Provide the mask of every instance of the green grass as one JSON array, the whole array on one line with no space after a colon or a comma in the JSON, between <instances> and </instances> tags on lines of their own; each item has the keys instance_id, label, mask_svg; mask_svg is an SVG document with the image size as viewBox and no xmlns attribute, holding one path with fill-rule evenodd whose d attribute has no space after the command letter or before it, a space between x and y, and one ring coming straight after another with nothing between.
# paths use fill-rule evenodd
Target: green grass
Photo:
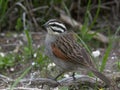
<instances>
[{"instance_id":1,"label":"green grass","mask_svg":"<svg viewBox=\"0 0 120 90\"><path fill-rule=\"evenodd\" d=\"M21 76L17 78L13 84L12 86L11 84L10 90L14 90L14 87L18 86L17 85L24 76L30 71L33 66L32 65L26 69L23 73L24 74L19 75Z\"/></svg>"},{"instance_id":2,"label":"green grass","mask_svg":"<svg viewBox=\"0 0 120 90\"><path fill-rule=\"evenodd\" d=\"M105 68L107 61L112 49L112 41L110 41L110 42L103 57L102 62L100 68L100 70L102 73Z\"/></svg>"},{"instance_id":3,"label":"green grass","mask_svg":"<svg viewBox=\"0 0 120 90\"><path fill-rule=\"evenodd\" d=\"M8 8L8 0L0 0L0 26L1 28L1 24L4 23L6 17L4 16L6 16L6 12Z\"/></svg>"},{"instance_id":4,"label":"green grass","mask_svg":"<svg viewBox=\"0 0 120 90\"><path fill-rule=\"evenodd\" d=\"M33 51L32 40L29 30L24 30L27 40L28 44L26 48L24 48L28 51L28 55L29 53L32 58L33 56Z\"/></svg>"},{"instance_id":5,"label":"green grass","mask_svg":"<svg viewBox=\"0 0 120 90\"><path fill-rule=\"evenodd\" d=\"M9 67L13 66L15 61L15 58L13 54L8 54L4 56L1 56L0 54L0 68L1 70L6 68Z\"/></svg>"},{"instance_id":6,"label":"green grass","mask_svg":"<svg viewBox=\"0 0 120 90\"><path fill-rule=\"evenodd\" d=\"M107 61L112 49L113 45L114 44L116 40L115 41L115 36L119 33L120 29L120 27L118 27L118 29L116 31L114 36L110 38L110 40L108 41L110 41L107 48L105 53L103 57L100 69L101 73L105 68Z\"/></svg>"},{"instance_id":7,"label":"green grass","mask_svg":"<svg viewBox=\"0 0 120 90\"><path fill-rule=\"evenodd\" d=\"M18 18L16 24L15 28L19 33L20 31L21 29L22 31L23 26L22 19L20 18Z\"/></svg>"},{"instance_id":8,"label":"green grass","mask_svg":"<svg viewBox=\"0 0 120 90\"><path fill-rule=\"evenodd\" d=\"M120 71L120 61L118 61L114 63L116 64L119 71ZM120 57L118 58L119 60L120 58Z\"/></svg>"}]
</instances>

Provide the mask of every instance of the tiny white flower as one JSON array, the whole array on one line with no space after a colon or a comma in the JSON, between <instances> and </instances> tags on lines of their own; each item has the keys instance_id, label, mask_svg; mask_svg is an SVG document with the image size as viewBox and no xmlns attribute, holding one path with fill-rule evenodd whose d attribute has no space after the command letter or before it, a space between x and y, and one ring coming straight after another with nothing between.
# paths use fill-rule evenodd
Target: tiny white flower
<instances>
[{"instance_id":1,"label":"tiny white flower","mask_svg":"<svg viewBox=\"0 0 120 90\"><path fill-rule=\"evenodd\" d=\"M32 66L33 66L37 63L34 62L32 62Z\"/></svg>"},{"instance_id":2,"label":"tiny white flower","mask_svg":"<svg viewBox=\"0 0 120 90\"><path fill-rule=\"evenodd\" d=\"M5 57L5 53L1 52L0 51L0 56L3 57Z\"/></svg>"},{"instance_id":3,"label":"tiny white flower","mask_svg":"<svg viewBox=\"0 0 120 90\"><path fill-rule=\"evenodd\" d=\"M34 53L33 57L36 58L37 57L37 53Z\"/></svg>"},{"instance_id":4,"label":"tiny white flower","mask_svg":"<svg viewBox=\"0 0 120 90\"><path fill-rule=\"evenodd\" d=\"M65 76L66 78L70 76L68 74L64 74L64 78Z\"/></svg>"},{"instance_id":5,"label":"tiny white flower","mask_svg":"<svg viewBox=\"0 0 120 90\"><path fill-rule=\"evenodd\" d=\"M12 71L16 70L12 67L10 69L10 71L14 72Z\"/></svg>"},{"instance_id":6,"label":"tiny white flower","mask_svg":"<svg viewBox=\"0 0 120 90\"><path fill-rule=\"evenodd\" d=\"M92 52L92 56L95 57L95 58L100 56L100 52L101 51L97 50Z\"/></svg>"},{"instance_id":7,"label":"tiny white flower","mask_svg":"<svg viewBox=\"0 0 120 90\"><path fill-rule=\"evenodd\" d=\"M56 65L54 63L50 63L48 66L48 68L53 67Z\"/></svg>"},{"instance_id":8,"label":"tiny white flower","mask_svg":"<svg viewBox=\"0 0 120 90\"><path fill-rule=\"evenodd\" d=\"M112 56L111 59L114 59L114 56Z\"/></svg>"},{"instance_id":9,"label":"tiny white flower","mask_svg":"<svg viewBox=\"0 0 120 90\"><path fill-rule=\"evenodd\" d=\"M113 60L118 58L116 57L118 56L112 56L111 59L113 59Z\"/></svg>"}]
</instances>

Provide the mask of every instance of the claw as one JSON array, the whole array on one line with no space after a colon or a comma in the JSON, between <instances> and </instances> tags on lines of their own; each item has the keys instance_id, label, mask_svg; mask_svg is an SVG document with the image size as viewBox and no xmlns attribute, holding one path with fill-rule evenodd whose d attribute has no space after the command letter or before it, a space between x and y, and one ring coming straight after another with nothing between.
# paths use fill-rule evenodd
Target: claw
<instances>
[{"instance_id":1,"label":"claw","mask_svg":"<svg viewBox=\"0 0 120 90\"><path fill-rule=\"evenodd\" d=\"M72 76L73 80L76 80L75 76L75 72L73 72Z\"/></svg>"}]
</instances>

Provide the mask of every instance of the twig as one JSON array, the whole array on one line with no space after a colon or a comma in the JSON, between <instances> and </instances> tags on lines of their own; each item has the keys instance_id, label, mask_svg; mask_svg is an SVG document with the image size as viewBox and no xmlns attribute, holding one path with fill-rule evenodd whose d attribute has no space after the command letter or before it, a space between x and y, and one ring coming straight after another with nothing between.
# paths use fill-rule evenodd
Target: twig
<instances>
[{"instance_id":1,"label":"twig","mask_svg":"<svg viewBox=\"0 0 120 90\"><path fill-rule=\"evenodd\" d=\"M24 0L26 1L26 5L28 10L28 17L29 15L31 19L32 17L32 21L33 21L36 28L37 30L39 26L35 18L31 8L28 0Z\"/></svg>"},{"instance_id":2,"label":"twig","mask_svg":"<svg viewBox=\"0 0 120 90\"><path fill-rule=\"evenodd\" d=\"M115 1L109 1L111 2L106 2L101 4L100 7L101 8L108 9L106 10L111 10L111 8L106 5L110 5L115 4ZM98 7L98 5L94 5L91 9L99 8Z\"/></svg>"},{"instance_id":3,"label":"twig","mask_svg":"<svg viewBox=\"0 0 120 90\"><path fill-rule=\"evenodd\" d=\"M97 81L97 87L99 87L106 88L104 83L100 80L95 78L90 77L86 75L77 75L75 76L76 80L73 80L73 77L63 78L62 80L56 81L52 79L44 78L29 79L21 79L19 82L19 84L23 84L22 85L26 83L27 85L28 83L30 84L25 86L29 87L27 86L31 86L34 87L32 86L37 87L35 86L39 87L41 85L47 85L51 87L64 86L79 85L87 85L93 88L96 86L96 79ZM0 75L0 80L1 78L4 84L4 82L6 83L7 81L7 85L8 83L11 84L15 82L15 80L9 78L3 75ZM114 78L115 81L119 82L120 80L120 72L118 72L108 75L109 78ZM117 87L117 84L116 85Z\"/></svg>"},{"instance_id":4,"label":"twig","mask_svg":"<svg viewBox=\"0 0 120 90\"><path fill-rule=\"evenodd\" d=\"M1 74L0 75L0 79L8 81L12 81L14 80L10 78Z\"/></svg>"},{"instance_id":5,"label":"twig","mask_svg":"<svg viewBox=\"0 0 120 90\"><path fill-rule=\"evenodd\" d=\"M60 13L60 16L62 20L73 27L77 27L81 29L83 26L82 24L78 22L66 15L62 13ZM109 40L106 36L102 34L91 30L92 31L88 31L89 34L94 34L94 33L96 34L92 37L104 43L108 43L109 41Z\"/></svg>"},{"instance_id":6,"label":"twig","mask_svg":"<svg viewBox=\"0 0 120 90\"><path fill-rule=\"evenodd\" d=\"M38 11L42 9L48 9L50 7L46 6L39 6L41 7L34 8L33 7L32 12Z\"/></svg>"},{"instance_id":7,"label":"twig","mask_svg":"<svg viewBox=\"0 0 120 90\"><path fill-rule=\"evenodd\" d=\"M15 87L14 90L45 90L43 89L34 88L22 87ZM10 90L10 88L5 88L7 89L1 89L4 90Z\"/></svg>"}]
</instances>

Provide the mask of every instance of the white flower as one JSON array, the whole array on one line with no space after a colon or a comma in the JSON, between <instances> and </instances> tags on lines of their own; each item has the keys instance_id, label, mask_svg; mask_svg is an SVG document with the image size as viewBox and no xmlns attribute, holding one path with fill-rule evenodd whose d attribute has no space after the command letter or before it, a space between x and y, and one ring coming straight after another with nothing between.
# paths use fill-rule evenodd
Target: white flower
<instances>
[{"instance_id":1,"label":"white flower","mask_svg":"<svg viewBox=\"0 0 120 90\"><path fill-rule=\"evenodd\" d=\"M113 59L113 60L118 58L116 57L118 56L112 56L111 59Z\"/></svg>"},{"instance_id":2,"label":"white flower","mask_svg":"<svg viewBox=\"0 0 120 90\"><path fill-rule=\"evenodd\" d=\"M37 63L34 62L32 62L32 66L33 66Z\"/></svg>"},{"instance_id":3,"label":"white flower","mask_svg":"<svg viewBox=\"0 0 120 90\"><path fill-rule=\"evenodd\" d=\"M54 63L50 63L48 66L48 68L53 67L56 65Z\"/></svg>"},{"instance_id":4,"label":"white flower","mask_svg":"<svg viewBox=\"0 0 120 90\"><path fill-rule=\"evenodd\" d=\"M34 53L33 57L36 58L37 57L37 53Z\"/></svg>"},{"instance_id":5,"label":"white flower","mask_svg":"<svg viewBox=\"0 0 120 90\"><path fill-rule=\"evenodd\" d=\"M14 72L12 71L16 70L12 67L10 69L10 71Z\"/></svg>"},{"instance_id":6,"label":"white flower","mask_svg":"<svg viewBox=\"0 0 120 90\"><path fill-rule=\"evenodd\" d=\"M0 56L3 57L5 57L5 53L1 52L0 51Z\"/></svg>"},{"instance_id":7,"label":"white flower","mask_svg":"<svg viewBox=\"0 0 120 90\"><path fill-rule=\"evenodd\" d=\"M64 74L64 78L65 76L66 78L70 76L68 74Z\"/></svg>"},{"instance_id":8,"label":"white flower","mask_svg":"<svg viewBox=\"0 0 120 90\"><path fill-rule=\"evenodd\" d=\"M101 51L97 50L92 52L92 56L95 57L95 58L100 56L100 52Z\"/></svg>"}]
</instances>

